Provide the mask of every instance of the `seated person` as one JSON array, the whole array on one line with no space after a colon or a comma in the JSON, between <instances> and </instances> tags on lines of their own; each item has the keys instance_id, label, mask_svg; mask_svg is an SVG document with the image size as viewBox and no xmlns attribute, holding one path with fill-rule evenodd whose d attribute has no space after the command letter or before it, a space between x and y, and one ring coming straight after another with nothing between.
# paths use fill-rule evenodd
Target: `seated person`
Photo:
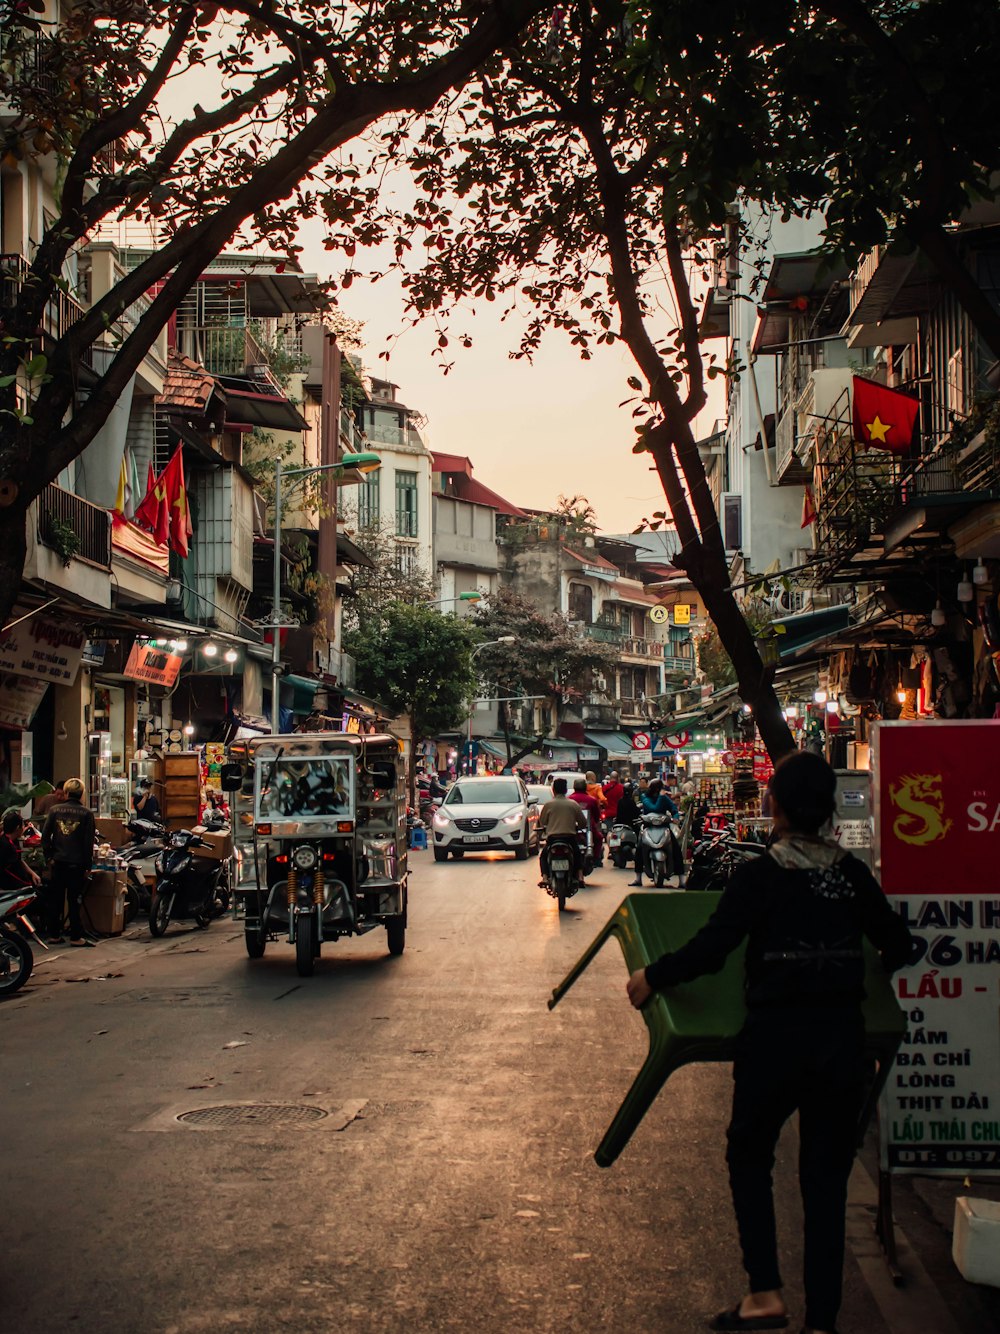
<instances>
[{"instance_id":1,"label":"seated person","mask_svg":"<svg viewBox=\"0 0 1000 1334\"><path fill-rule=\"evenodd\" d=\"M540 851L540 860L543 877L541 886L548 887L548 839L557 836L565 836L572 849L575 874L582 883L580 854L578 835L586 831L588 817L582 806L568 798L566 779L554 779L552 786L553 798L543 806L539 815L538 828L546 837Z\"/></svg>"}]
</instances>

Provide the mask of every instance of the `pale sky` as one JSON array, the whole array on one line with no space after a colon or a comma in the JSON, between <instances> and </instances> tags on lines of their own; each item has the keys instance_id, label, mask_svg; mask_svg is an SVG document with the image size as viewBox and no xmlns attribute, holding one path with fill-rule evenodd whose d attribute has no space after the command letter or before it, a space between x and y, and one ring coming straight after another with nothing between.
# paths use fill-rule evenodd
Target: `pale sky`
<instances>
[{"instance_id":1,"label":"pale sky","mask_svg":"<svg viewBox=\"0 0 1000 1334\"><path fill-rule=\"evenodd\" d=\"M431 354L438 333L429 321L405 331L392 348L388 363L378 355L403 328L403 297L393 279L370 285L357 279L338 301L345 314L365 322L363 358L370 373L397 383L400 400L427 415L430 448L470 457L476 478L512 502L534 508L553 508L559 495L584 494L596 510L599 527L606 532L628 532L653 511L665 508L663 493L646 457L631 453L635 437L631 405L618 407L633 394L626 377L637 372L625 346L594 346L591 361L582 361L563 332L549 333L533 363L510 360L508 353L517 343L520 331L511 319L501 325L498 308L481 303L475 318L463 313L453 327L471 333L475 345L466 350L453 338L447 353L454 367L445 377ZM321 232L307 224L300 235L303 271L330 278L336 258L323 248ZM707 434L720 410L717 403L701 415ZM371 267L360 253L354 262L360 270Z\"/></svg>"}]
</instances>

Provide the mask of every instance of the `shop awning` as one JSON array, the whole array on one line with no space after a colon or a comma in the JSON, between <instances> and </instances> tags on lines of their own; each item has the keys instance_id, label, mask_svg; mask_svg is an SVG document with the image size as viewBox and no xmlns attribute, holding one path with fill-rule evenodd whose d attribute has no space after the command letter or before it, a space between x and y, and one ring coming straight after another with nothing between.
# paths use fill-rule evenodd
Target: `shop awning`
<instances>
[{"instance_id":1,"label":"shop awning","mask_svg":"<svg viewBox=\"0 0 1000 1334\"><path fill-rule=\"evenodd\" d=\"M594 745L606 750L609 759L622 760L630 758L632 753L632 740L630 736L621 732L595 732L587 731L585 735L587 740Z\"/></svg>"},{"instance_id":2,"label":"shop awning","mask_svg":"<svg viewBox=\"0 0 1000 1334\"><path fill-rule=\"evenodd\" d=\"M479 737L474 738L480 747L480 751L507 762L507 751L505 746L502 741Z\"/></svg>"},{"instance_id":3,"label":"shop awning","mask_svg":"<svg viewBox=\"0 0 1000 1334\"><path fill-rule=\"evenodd\" d=\"M282 702L282 708L290 708L293 714L309 714L313 712L313 702L317 692L323 684L319 679L302 677L291 673L286 673L281 678L282 687L290 687L292 694L291 703ZM285 694L287 701L287 690Z\"/></svg>"},{"instance_id":4,"label":"shop awning","mask_svg":"<svg viewBox=\"0 0 1000 1334\"><path fill-rule=\"evenodd\" d=\"M815 611L801 613L776 620L774 624L776 628L783 627L783 633L779 628L778 639L780 659L784 661L798 657L808 649L813 647L830 636L838 634L846 629L850 622L850 607L845 603L836 606Z\"/></svg>"}]
</instances>

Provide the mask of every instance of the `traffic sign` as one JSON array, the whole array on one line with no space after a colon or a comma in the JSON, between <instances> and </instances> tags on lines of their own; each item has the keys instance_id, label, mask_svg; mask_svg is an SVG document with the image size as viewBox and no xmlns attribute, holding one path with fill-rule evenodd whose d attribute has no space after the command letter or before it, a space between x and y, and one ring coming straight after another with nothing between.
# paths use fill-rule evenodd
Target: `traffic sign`
<instances>
[{"instance_id":1,"label":"traffic sign","mask_svg":"<svg viewBox=\"0 0 1000 1334\"><path fill-rule=\"evenodd\" d=\"M649 612L650 620L657 624L661 624L667 621L669 617L669 611L667 607L662 605L656 605Z\"/></svg>"},{"instance_id":2,"label":"traffic sign","mask_svg":"<svg viewBox=\"0 0 1000 1334\"><path fill-rule=\"evenodd\" d=\"M681 749L687 745L691 738L691 733L687 730L683 730L677 733L663 736L662 740L664 745L672 749Z\"/></svg>"},{"instance_id":3,"label":"traffic sign","mask_svg":"<svg viewBox=\"0 0 1000 1334\"><path fill-rule=\"evenodd\" d=\"M648 751L651 747L651 738L648 733L641 732L634 734L632 740L632 749L636 751Z\"/></svg>"}]
</instances>

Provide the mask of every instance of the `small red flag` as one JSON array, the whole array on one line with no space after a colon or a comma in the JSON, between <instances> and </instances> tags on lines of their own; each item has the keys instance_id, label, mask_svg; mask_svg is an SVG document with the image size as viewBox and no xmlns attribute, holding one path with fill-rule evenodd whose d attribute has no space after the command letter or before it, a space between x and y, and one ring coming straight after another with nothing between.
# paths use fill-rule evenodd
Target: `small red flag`
<instances>
[{"instance_id":1,"label":"small red flag","mask_svg":"<svg viewBox=\"0 0 1000 1334\"><path fill-rule=\"evenodd\" d=\"M906 453L911 448L920 402L909 395L861 377L853 376L853 427L855 439L859 444L896 453Z\"/></svg>"},{"instance_id":2,"label":"small red flag","mask_svg":"<svg viewBox=\"0 0 1000 1334\"><path fill-rule=\"evenodd\" d=\"M813 494L810 486L806 485L804 488L801 527L803 529L813 524L817 516Z\"/></svg>"},{"instance_id":3,"label":"small red flag","mask_svg":"<svg viewBox=\"0 0 1000 1334\"><path fill-rule=\"evenodd\" d=\"M154 478L151 462L148 470L147 491L145 496L135 512L135 521L151 531L157 545L162 546L167 545L170 535L170 518L165 489L163 482L166 470L159 478Z\"/></svg>"},{"instance_id":4,"label":"small red flag","mask_svg":"<svg viewBox=\"0 0 1000 1334\"><path fill-rule=\"evenodd\" d=\"M181 445L177 449L158 481L164 489L170 545L181 557L187 557L189 549L188 537L191 533Z\"/></svg>"}]
</instances>

